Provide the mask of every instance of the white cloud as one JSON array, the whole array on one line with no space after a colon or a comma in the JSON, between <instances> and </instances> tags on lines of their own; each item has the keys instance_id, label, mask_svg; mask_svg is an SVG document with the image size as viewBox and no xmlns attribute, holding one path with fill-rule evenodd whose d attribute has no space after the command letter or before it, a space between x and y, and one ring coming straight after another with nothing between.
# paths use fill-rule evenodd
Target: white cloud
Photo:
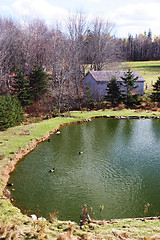
<instances>
[{"instance_id":1,"label":"white cloud","mask_svg":"<svg viewBox=\"0 0 160 240\"><path fill-rule=\"evenodd\" d=\"M146 30L147 32L150 28L154 34L159 34L160 32L160 16L159 12L160 6L160 2L148 0L148 1L141 3L143 2L136 4L130 4L120 8L115 11L115 13L110 16L110 19L115 22L119 26L120 30L125 31L127 35L127 33L131 33L133 32L138 34L138 33L142 32L142 33Z\"/></svg>"},{"instance_id":2,"label":"white cloud","mask_svg":"<svg viewBox=\"0 0 160 240\"><path fill-rule=\"evenodd\" d=\"M74 6L85 6L88 10L87 9L88 15L87 13L89 20L95 14L105 18L105 19L115 23L119 30L119 36L128 36L128 33L135 35L151 29L152 33L159 35L160 33L160 16L159 12L160 6L160 0L128 0L130 1L121 0L121 5L119 0L112 0L112 2L108 2L108 4L106 0L77 0L73 3L77 4ZM48 24L56 19L59 23L63 23L63 18L65 21L68 12L65 8L71 6L71 11L73 11L74 4L71 2L74 0L68 0L67 4L62 5L65 7L59 7L55 6L55 2L59 3L55 0L3 0L3 4L0 3L1 9L1 14L8 15L20 18L20 17L25 16L29 18L40 18L45 19ZM97 7L102 5L103 7L101 10ZM118 3L114 5L113 6L113 2ZM111 10L112 14L108 15ZM106 9L105 15L103 14Z\"/></svg>"},{"instance_id":3,"label":"white cloud","mask_svg":"<svg viewBox=\"0 0 160 240\"><path fill-rule=\"evenodd\" d=\"M101 2L101 0L87 0L92 3L97 3Z\"/></svg>"},{"instance_id":4,"label":"white cloud","mask_svg":"<svg viewBox=\"0 0 160 240\"><path fill-rule=\"evenodd\" d=\"M68 12L64 9L59 7L56 7L45 0L16 0L12 5L14 10L18 15L22 16L43 18L47 20L50 20L54 18L54 17L62 19L62 18L66 16Z\"/></svg>"}]
</instances>

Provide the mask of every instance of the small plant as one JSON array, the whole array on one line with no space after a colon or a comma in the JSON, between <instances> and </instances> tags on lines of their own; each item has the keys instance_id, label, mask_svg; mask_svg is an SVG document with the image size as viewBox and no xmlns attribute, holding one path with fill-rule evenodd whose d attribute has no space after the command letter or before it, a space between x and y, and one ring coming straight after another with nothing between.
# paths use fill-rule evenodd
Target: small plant
<instances>
[{"instance_id":1,"label":"small plant","mask_svg":"<svg viewBox=\"0 0 160 240\"><path fill-rule=\"evenodd\" d=\"M94 218L94 214L95 214L92 207L90 209L90 214L92 217L93 220Z\"/></svg>"},{"instance_id":2,"label":"small plant","mask_svg":"<svg viewBox=\"0 0 160 240\"><path fill-rule=\"evenodd\" d=\"M40 239L44 239L45 230L46 226L46 222L42 220L43 221L39 221L37 222L38 226L37 231L39 240Z\"/></svg>"},{"instance_id":3,"label":"small plant","mask_svg":"<svg viewBox=\"0 0 160 240\"><path fill-rule=\"evenodd\" d=\"M100 210L99 208L100 212L102 212L104 208L104 204L103 204L101 205L100 206Z\"/></svg>"},{"instance_id":4,"label":"small plant","mask_svg":"<svg viewBox=\"0 0 160 240\"><path fill-rule=\"evenodd\" d=\"M87 205L85 203L82 209L82 211L80 217L81 218L80 223L83 224L86 222L89 222L87 223L91 222L91 218L90 217L87 209Z\"/></svg>"},{"instance_id":5,"label":"small plant","mask_svg":"<svg viewBox=\"0 0 160 240\"><path fill-rule=\"evenodd\" d=\"M56 209L53 214L49 213L50 218L50 222L53 223L53 221L57 219L57 216L59 212L59 210L56 211Z\"/></svg>"},{"instance_id":6,"label":"small plant","mask_svg":"<svg viewBox=\"0 0 160 240\"><path fill-rule=\"evenodd\" d=\"M144 216L145 218L148 211L150 204L148 202L144 207Z\"/></svg>"},{"instance_id":7,"label":"small plant","mask_svg":"<svg viewBox=\"0 0 160 240\"><path fill-rule=\"evenodd\" d=\"M74 226L72 225L68 225L70 226L66 229L64 230L67 232L63 233L60 233L57 239L58 240L69 240L73 239L72 236L73 238Z\"/></svg>"},{"instance_id":8,"label":"small plant","mask_svg":"<svg viewBox=\"0 0 160 240\"><path fill-rule=\"evenodd\" d=\"M53 117L57 117L59 114L59 113L57 108L55 108L52 114Z\"/></svg>"}]
</instances>

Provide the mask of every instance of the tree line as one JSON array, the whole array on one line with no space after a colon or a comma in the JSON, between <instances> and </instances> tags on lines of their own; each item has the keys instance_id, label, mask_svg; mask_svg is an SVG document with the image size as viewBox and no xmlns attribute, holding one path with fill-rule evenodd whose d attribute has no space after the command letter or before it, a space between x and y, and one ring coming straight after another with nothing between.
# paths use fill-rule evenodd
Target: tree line
<instances>
[{"instance_id":1,"label":"tree line","mask_svg":"<svg viewBox=\"0 0 160 240\"><path fill-rule=\"evenodd\" d=\"M145 32L135 36L135 37L129 34L128 38L120 39L119 40L121 46L122 52L124 52L125 59L129 61L143 61L156 60L160 60L160 36L156 36L152 37L152 33L150 29L147 34L146 32Z\"/></svg>"}]
</instances>

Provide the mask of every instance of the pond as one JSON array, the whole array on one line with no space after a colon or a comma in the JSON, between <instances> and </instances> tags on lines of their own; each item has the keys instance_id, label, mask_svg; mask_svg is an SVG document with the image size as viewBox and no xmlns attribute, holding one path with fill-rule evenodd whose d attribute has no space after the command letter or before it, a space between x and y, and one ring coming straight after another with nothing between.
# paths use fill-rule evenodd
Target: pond
<instances>
[{"instance_id":1,"label":"pond","mask_svg":"<svg viewBox=\"0 0 160 240\"><path fill-rule=\"evenodd\" d=\"M9 181L13 183L14 191L10 191L14 200L13 204L28 214L34 213L49 219L49 213L53 213L59 210L58 219L65 220L79 221L82 207L86 203L88 209L93 208L95 219L112 219L117 218L140 217L144 217L144 207L148 202L150 205L147 216L156 216L160 214L160 121L157 119L129 119L95 119L90 122L62 127L59 135L51 135L50 140L39 144L37 148L26 156L19 162L11 176ZM99 211L100 205L104 205L103 212ZM53 174L48 170L55 168ZM84 154L78 154L81 150Z\"/></svg>"}]
</instances>

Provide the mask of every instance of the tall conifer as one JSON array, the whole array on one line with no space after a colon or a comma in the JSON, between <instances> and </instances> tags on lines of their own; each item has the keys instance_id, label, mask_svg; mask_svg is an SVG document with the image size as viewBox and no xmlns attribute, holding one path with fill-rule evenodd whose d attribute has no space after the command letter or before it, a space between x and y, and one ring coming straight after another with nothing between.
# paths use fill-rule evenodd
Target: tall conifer
<instances>
[{"instance_id":1,"label":"tall conifer","mask_svg":"<svg viewBox=\"0 0 160 240\"><path fill-rule=\"evenodd\" d=\"M134 91L138 86L136 86L136 81L138 78L139 77L135 77L133 73L129 68L128 70L125 74L124 72L124 77L121 77L123 81L124 90L123 91L123 101L126 105L127 109L128 107L132 107L134 104L138 104L139 100L139 94L135 94Z\"/></svg>"},{"instance_id":2,"label":"tall conifer","mask_svg":"<svg viewBox=\"0 0 160 240\"><path fill-rule=\"evenodd\" d=\"M36 63L33 68L33 70L29 75L30 94L32 100L35 102L39 101L44 95L47 91L47 84L48 86L47 79L47 74L44 70L42 66L39 67Z\"/></svg>"},{"instance_id":3,"label":"tall conifer","mask_svg":"<svg viewBox=\"0 0 160 240\"><path fill-rule=\"evenodd\" d=\"M18 98L22 106L25 106L29 104L31 100L30 101L29 88L29 82L27 78L28 77L25 77L21 69L19 68L17 71L13 80L12 87L12 94Z\"/></svg>"},{"instance_id":4,"label":"tall conifer","mask_svg":"<svg viewBox=\"0 0 160 240\"><path fill-rule=\"evenodd\" d=\"M153 94L152 92L151 97L152 101L160 103L160 77L158 77L158 79L153 86Z\"/></svg>"},{"instance_id":5,"label":"tall conifer","mask_svg":"<svg viewBox=\"0 0 160 240\"><path fill-rule=\"evenodd\" d=\"M121 95L120 88L117 83L117 81L115 77L112 77L112 78L107 85L107 94L105 98L107 100L110 102L111 102L112 106L114 107L119 104L122 98Z\"/></svg>"}]
</instances>

